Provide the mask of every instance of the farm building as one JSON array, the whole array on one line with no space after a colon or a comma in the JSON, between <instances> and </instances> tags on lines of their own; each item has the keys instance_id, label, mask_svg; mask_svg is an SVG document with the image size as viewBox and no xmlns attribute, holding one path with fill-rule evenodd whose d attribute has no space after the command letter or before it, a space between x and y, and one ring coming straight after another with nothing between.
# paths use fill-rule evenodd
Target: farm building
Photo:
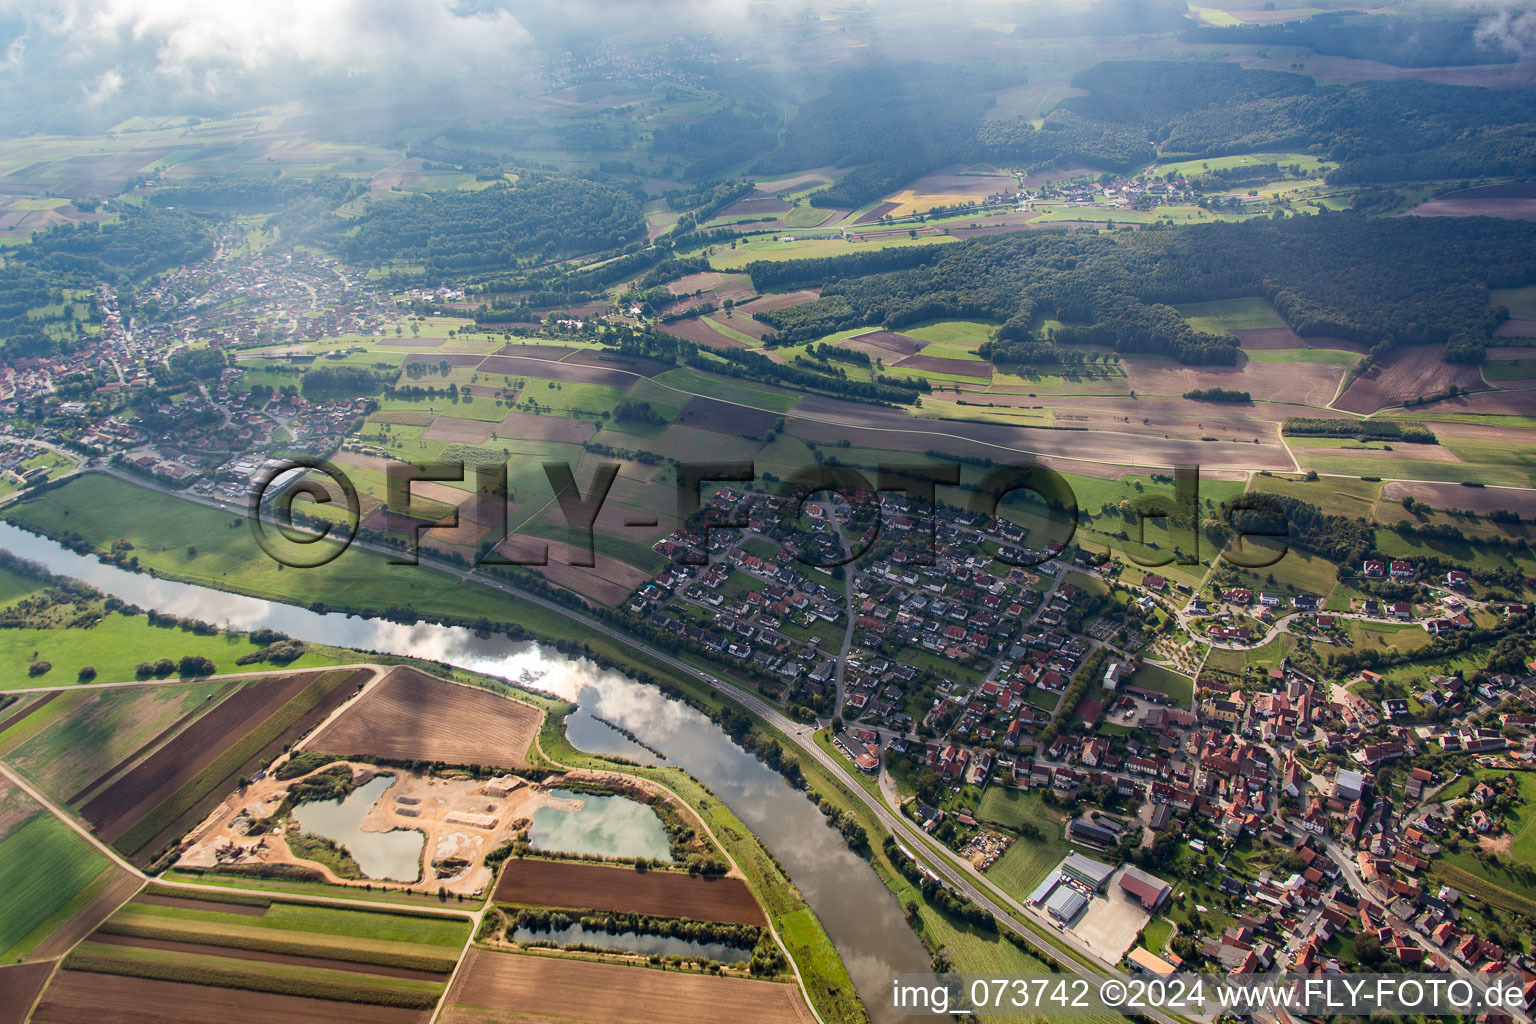
<instances>
[{"instance_id":1,"label":"farm building","mask_svg":"<svg viewBox=\"0 0 1536 1024\"><path fill-rule=\"evenodd\" d=\"M1129 953L1126 958L1131 967L1138 971L1162 977L1167 977L1176 973L1176 967L1142 947L1138 946Z\"/></svg>"},{"instance_id":2,"label":"farm building","mask_svg":"<svg viewBox=\"0 0 1536 1024\"><path fill-rule=\"evenodd\" d=\"M1042 880L1028 898L1029 903L1037 906L1043 903L1052 893L1060 881L1059 874L1052 873Z\"/></svg>"},{"instance_id":3,"label":"farm building","mask_svg":"<svg viewBox=\"0 0 1536 1024\"><path fill-rule=\"evenodd\" d=\"M1088 903L1088 898L1069 885L1061 885L1046 902L1045 906L1050 915L1064 923L1070 923L1084 910Z\"/></svg>"},{"instance_id":4,"label":"farm building","mask_svg":"<svg viewBox=\"0 0 1536 1024\"><path fill-rule=\"evenodd\" d=\"M1114 867L1095 861L1080 854L1073 853L1064 860L1060 869L1061 873L1079 881L1097 891L1101 891L1115 871Z\"/></svg>"},{"instance_id":5,"label":"farm building","mask_svg":"<svg viewBox=\"0 0 1536 1024\"><path fill-rule=\"evenodd\" d=\"M1118 838L1116 834L1108 828L1086 821L1074 820L1069 826L1069 833L1074 838L1106 847L1115 845Z\"/></svg>"},{"instance_id":6,"label":"farm building","mask_svg":"<svg viewBox=\"0 0 1536 1024\"><path fill-rule=\"evenodd\" d=\"M1128 865L1119 880L1119 887L1140 902L1143 908L1154 912L1169 895L1171 888L1166 882L1132 865Z\"/></svg>"}]
</instances>

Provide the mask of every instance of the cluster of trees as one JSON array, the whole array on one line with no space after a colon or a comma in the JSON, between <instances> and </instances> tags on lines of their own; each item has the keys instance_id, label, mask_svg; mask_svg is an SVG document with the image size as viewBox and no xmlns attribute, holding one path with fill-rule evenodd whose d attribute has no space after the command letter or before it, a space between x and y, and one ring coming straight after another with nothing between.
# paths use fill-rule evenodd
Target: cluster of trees
<instances>
[{"instance_id":1,"label":"cluster of trees","mask_svg":"<svg viewBox=\"0 0 1536 1024\"><path fill-rule=\"evenodd\" d=\"M204 656L186 655L176 662L169 658L162 658L154 662L144 661L136 665L136 677L140 679L154 678L164 678L175 672L184 678L212 674L216 669L216 664Z\"/></svg>"},{"instance_id":2,"label":"cluster of trees","mask_svg":"<svg viewBox=\"0 0 1536 1024\"><path fill-rule=\"evenodd\" d=\"M1240 403L1252 402L1250 392L1240 390L1217 387L1209 387L1202 389L1195 389L1184 392L1183 397L1187 399L1217 402Z\"/></svg>"},{"instance_id":3,"label":"cluster of trees","mask_svg":"<svg viewBox=\"0 0 1536 1024\"><path fill-rule=\"evenodd\" d=\"M229 358L222 350L214 348L181 349L171 354L165 362L155 368L155 381L160 386L175 387L194 381L211 382L217 380L222 371L229 365Z\"/></svg>"},{"instance_id":4,"label":"cluster of trees","mask_svg":"<svg viewBox=\"0 0 1536 1024\"><path fill-rule=\"evenodd\" d=\"M518 265L520 261L543 262L626 245L644 238L645 228L638 198L629 189L581 178L536 175L516 186L496 185L479 191L453 190L372 204L361 218L344 223L351 233L342 235L343 222L337 221L334 246L346 260L367 266L399 261L423 264L428 280Z\"/></svg>"},{"instance_id":5,"label":"cluster of trees","mask_svg":"<svg viewBox=\"0 0 1536 1024\"><path fill-rule=\"evenodd\" d=\"M887 858L902 874L907 880L917 885L928 903L947 915L975 925L987 931L997 931L997 920L990 912L921 871L918 866L900 847L892 836L885 835L882 846Z\"/></svg>"},{"instance_id":6,"label":"cluster of trees","mask_svg":"<svg viewBox=\"0 0 1536 1024\"><path fill-rule=\"evenodd\" d=\"M1437 444L1439 439L1427 425L1380 419L1358 421L1302 417L1287 417L1282 422L1282 433L1289 436L1309 436L1353 438L1363 441L1374 440Z\"/></svg>"},{"instance_id":7,"label":"cluster of trees","mask_svg":"<svg viewBox=\"0 0 1536 1024\"><path fill-rule=\"evenodd\" d=\"M1037 746L1042 750L1049 748L1061 730L1072 718L1078 705L1086 695L1090 686L1102 678L1108 656L1108 650L1100 646L1090 653L1074 674L1058 703L1051 722L1037 736Z\"/></svg>"},{"instance_id":8,"label":"cluster of trees","mask_svg":"<svg viewBox=\"0 0 1536 1024\"><path fill-rule=\"evenodd\" d=\"M377 395L392 378L380 376L362 366L319 366L304 373L301 382L301 392L306 399L312 401L323 401Z\"/></svg>"},{"instance_id":9,"label":"cluster of trees","mask_svg":"<svg viewBox=\"0 0 1536 1024\"><path fill-rule=\"evenodd\" d=\"M667 422L666 418L654 410L648 401L638 400L625 400L616 404L611 411L612 419L621 423L661 424Z\"/></svg>"}]
</instances>

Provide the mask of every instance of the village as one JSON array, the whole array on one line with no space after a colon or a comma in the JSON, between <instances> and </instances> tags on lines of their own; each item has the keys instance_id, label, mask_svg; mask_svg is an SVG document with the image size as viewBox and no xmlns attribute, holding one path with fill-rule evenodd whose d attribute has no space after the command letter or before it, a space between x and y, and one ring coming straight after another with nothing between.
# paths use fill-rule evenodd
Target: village
<instances>
[{"instance_id":1,"label":"village","mask_svg":"<svg viewBox=\"0 0 1536 1024\"><path fill-rule=\"evenodd\" d=\"M1427 581L1416 601L1362 602L1349 612L1324 613L1319 599L1216 587L1198 592L1149 572L1106 588L1118 571L1075 549L1028 550L1019 526L941 504L932 511L932 534L904 497L885 494L881 542L830 574L797 560L793 552L838 553L838 521L869 539L868 493L803 504L796 521L790 498L721 487L702 516L657 545L675 562L636 592L627 609L640 622L756 679L761 692L821 726L853 770L895 790L904 814L985 871L1036 828L984 814L995 793L1038 798L1064 811L1065 841L1074 851L1027 892L1040 917L1107 959L1159 974L1210 962L1233 974L1338 968L1371 945L1370 963L1492 976L1536 962L1488 937L1501 910L1466 900L1429 867L1448 848L1494 849L1511 826L1486 807L1518 808L1526 774L1536 760L1536 667L1524 674L1430 675L1403 690L1368 669L1333 684L1287 663L1238 678L1177 660L1193 637L1242 650L1284 631L1339 644L1343 622L1411 623L1431 634L1470 627L1470 615L1526 615L1524 606L1478 601L1465 570ZM1134 943L1175 889L1197 917L1231 921L1210 935L1181 923L1183 942ZM1411 562L1361 564L1360 577L1410 583L1418 574Z\"/></svg>"}]
</instances>

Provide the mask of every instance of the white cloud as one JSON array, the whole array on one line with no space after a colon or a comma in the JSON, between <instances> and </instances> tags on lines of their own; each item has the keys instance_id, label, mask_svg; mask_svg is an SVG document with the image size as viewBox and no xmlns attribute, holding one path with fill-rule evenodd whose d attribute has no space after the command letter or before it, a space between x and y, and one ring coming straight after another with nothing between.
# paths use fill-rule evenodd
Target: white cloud
<instances>
[{"instance_id":1,"label":"white cloud","mask_svg":"<svg viewBox=\"0 0 1536 1024\"><path fill-rule=\"evenodd\" d=\"M499 64L513 58L530 40L521 23L507 10L463 11L448 0L121 0L0 0L0 8L27 22L27 37L58 43L67 58L104 67L148 66L199 91L225 82L231 74L294 68L316 72L428 66L450 71L466 65Z\"/></svg>"},{"instance_id":2,"label":"white cloud","mask_svg":"<svg viewBox=\"0 0 1536 1024\"><path fill-rule=\"evenodd\" d=\"M1507 6L1487 16L1479 23L1476 33L1477 40L1485 47L1505 50L1528 58L1536 54L1536 11L1525 2Z\"/></svg>"}]
</instances>

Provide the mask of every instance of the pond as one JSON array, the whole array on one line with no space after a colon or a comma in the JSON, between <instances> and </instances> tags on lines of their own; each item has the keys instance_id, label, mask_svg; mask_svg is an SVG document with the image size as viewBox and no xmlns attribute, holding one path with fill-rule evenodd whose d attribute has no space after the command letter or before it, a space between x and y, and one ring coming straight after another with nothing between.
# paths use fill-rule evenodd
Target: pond
<instances>
[{"instance_id":1,"label":"pond","mask_svg":"<svg viewBox=\"0 0 1536 1024\"><path fill-rule=\"evenodd\" d=\"M332 840L346 847L367 878L403 882L416 882L420 877L425 835L418 830L396 830L388 832L364 831L361 826L369 811L394 781L394 775L380 774L340 800L315 801L296 805L292 812L303 831Z\"/></svg>"},{"instance_id":2,"label":"pond","mask_svg":"<svg viewBox=\"0 0 1536 1024\"><path fill-rule=\"evenodd\" d=\"M581 810L570 810L560 805L544 806L534 813L529 831L531 849L551 852L633 858L643 857L668 862L672 860L668 837L659 816L647 805L624 797L595 795L552 788L550 795L564 801L580 801Z\"/></svg>"},{"instance_id":3,"label":"pond","mask_svg":"<svg viewBox=\"0 0 1536 1024\"><path fill-rule=\"evenodd\" d=\"M520 943L542 941L564 946L584 945L645 955L700 957L724 963L745 962L751 958L753 950L717 942L708 942L678 937L643 934L628 932L613 934L597 928L587 929L578 921L563 928L534 929L519 925L514 929L511 938Z\"/></svg>"}]
</instances>

